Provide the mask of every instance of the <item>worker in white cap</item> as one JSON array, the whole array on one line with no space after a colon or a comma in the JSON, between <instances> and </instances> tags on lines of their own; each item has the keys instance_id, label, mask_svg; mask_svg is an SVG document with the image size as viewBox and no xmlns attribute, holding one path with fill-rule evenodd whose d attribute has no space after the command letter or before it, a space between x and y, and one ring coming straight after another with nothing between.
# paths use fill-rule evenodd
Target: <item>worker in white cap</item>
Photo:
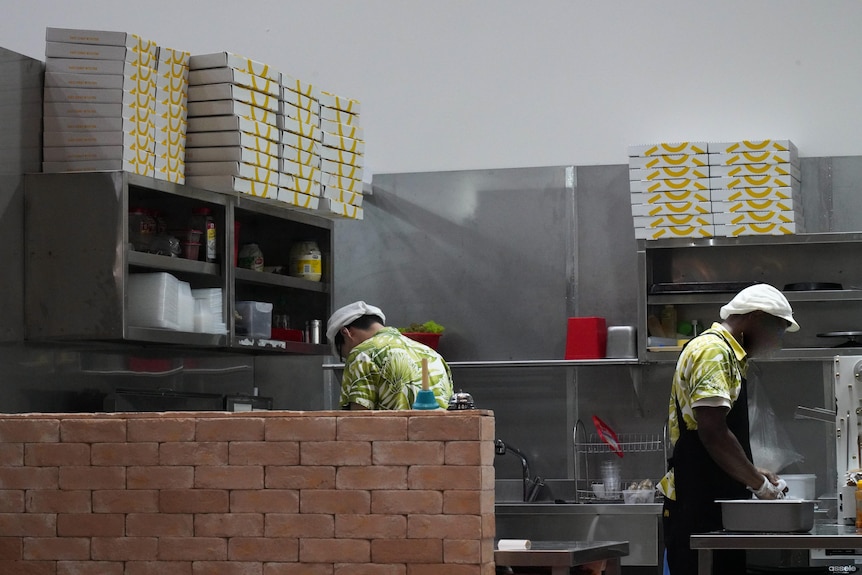
<instances>
[{"instance_id":1,"label":"worker in white cap","mask_svg":"<svg viewBox=\"0 0 862 575\"><path fill-rule=\"evenodd\" d=\"M673 448L668 472L658 485L664 495L663 530L670 575L688 575L697 573L697 553L689 547L690 534L722 530L721 508L716 499L748 499L753 495L760 499L781 499L787 485L771 471L755 467L750 448L746 374L749 358L766 356L781 347L783 333L799 331L790 304L780 291L768 284L756 284L742 290L719 310L721 320L690 341L683 349L677 363L670 396L668 429ZM744 551L721 550L713 553L713 573L746 573Z\"/></svg>"},{"instance_id":2,"label":"worker in white cap","mask_svg":"<svg viewBox=\"0 0 862 575\"><path fill-rule=\"evenodd\" d=\"M445 409L453 390L451 370L443 358L434 350L401 334L398 329L385 326L385 316L381 309L358 300L335 311L329 319L326 334L335 356L345 359L340 398L341 408L348 409L403 410L411 408L422 385L422 359L428 359L429 385L439 406Z\"/></svg>"}]
</instances>

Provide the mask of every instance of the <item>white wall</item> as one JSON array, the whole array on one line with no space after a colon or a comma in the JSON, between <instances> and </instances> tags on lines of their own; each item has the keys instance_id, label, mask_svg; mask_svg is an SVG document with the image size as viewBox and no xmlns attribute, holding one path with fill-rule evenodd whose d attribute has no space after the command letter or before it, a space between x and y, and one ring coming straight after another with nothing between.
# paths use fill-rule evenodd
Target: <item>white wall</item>
<instances>
[{"instance_id":1,"label":"white wall","mask_svg":"<svg viewBox=\"0 0 862 575\"><path fill-rule=\"evenodd\" d=\"M377 173L578 164L622 164L629 144L665 141L791 138L804 156L862 155L862 33L862 3L857 0L599 0L256 0L234 1L0 0L0 46L43 60L45 26L134 32L163 45L199 53L230 51L258 60L333 92L361 99L369 169Z\"/></svg>"}]
</instances>

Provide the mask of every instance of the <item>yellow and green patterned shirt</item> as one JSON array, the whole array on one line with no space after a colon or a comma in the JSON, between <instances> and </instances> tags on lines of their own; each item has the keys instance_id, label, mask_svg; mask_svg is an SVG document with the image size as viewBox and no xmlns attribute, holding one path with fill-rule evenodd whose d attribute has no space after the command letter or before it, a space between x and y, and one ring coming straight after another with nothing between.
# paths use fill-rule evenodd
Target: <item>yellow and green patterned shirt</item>
<instances>
[{"instance_id":1,"label":"yellow and green patterned shirt","mask_svg":"<svg viewBox=\"0 0 862 575\"><path fill-rule=\"evenodd\" d=\"M440 407L445 409L453 392L452 375L448 365L439 354L427 346L406 337L393 327L386 327L352 349L347 359L341 387L340 404L345 407L352 402L374 410L410 410L418 392L422 387L422 358L428 359L429 384Z\"/></svg>"},{"instance_id":2,"label":"yellow and green patterned shirt","mask_svg":"<svg viewBox=\"0 0 862 575\"><path fill-rule=\"evenodd\" d=\"M723 406L732 407L741 392L742 384L748 365L745 351L727 330L719 322L714 324L700 336L692 340L681 352L674 375L669 407L668 431L671 443L675 445L680 436L680 423L677 419L676 403L678 402L687 429L697 430L697 422L694 416L693 407L706 406L718 407ZM658 484L659 490L669 499L676 500L673 471L671 468Z\"/></svg>"}]
</instances>

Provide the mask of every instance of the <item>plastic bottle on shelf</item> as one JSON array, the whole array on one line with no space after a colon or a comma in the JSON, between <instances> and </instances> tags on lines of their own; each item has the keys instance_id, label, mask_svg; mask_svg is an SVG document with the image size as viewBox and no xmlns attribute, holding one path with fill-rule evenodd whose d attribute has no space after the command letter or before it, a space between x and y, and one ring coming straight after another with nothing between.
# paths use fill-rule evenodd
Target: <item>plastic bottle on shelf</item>
<instances>
[{"instance_id":1,"label":"plastic bottle on shelf","mask_svg":"<svg viewBox=\"0 0 862 575\"><path fill-rule=\"evenodd\" d=\"M190 223L190 228L204 231L201 240L202 245L198 259L211 263L217 261L217 229L211 208L207 207L198 207L193 210Z\"/></svg>"},{"instance_id":2,"label":"plastic bottle on shelf","mask_svg":"<svg viewBox=\"0 0 862 575\"><path fill-rule=\"evenodd\" d=\"M320 282L322 274L322 255L320 250L316 241L308 240L306 241L299 241L292 246L289 255L289 276L298 277L311 281Z\"/></svg>"},{"instance_id":3,"label":"plastic bottle on shelf","mask_svg":"<svg viewBox=\"0 0 862 575\"><path fill-rule=\"evenodd\" d=\"M239 252L238 256L237 267L248 269L255 271L264 271L264 258L262 252L257 243L248 243L243 245Z\"/></svg>"},{"instance_id":4,"label":"plastic bottle on shelf","mask_svg":"<svg viewBox=\"0 0 862 575\"><path fill-rule=\"evenodd\" d=\"M662 329L666 338L677 338L677 314L675 308L672 304L666 304L662 310L660 318Z\"/></svg>"},{"instance_id":5,"label":"plastic bottle on shelf","mask_svg":"<svg viewBox=\"0 0 862 575\"><path fill-rule=\"evenodd\" d=\"M857 531L862 530L862 480L858 480L856 484L855 498L856 510L856 515L855 524Z\"/></svg>"},{"instance_id":6,"label":"plastic bottle on shelf","mask_svg":"<svg viewBox=\"0 0 862 575\"><path fill-rule=\"evenodd\" d=\"M136 251L145 252L149 251L150 245L153 239L156 235L156 221L149 210L141 207L134 207L129 209L128 220L128 232L129 242Z\"/></svg>"}]
</instances>

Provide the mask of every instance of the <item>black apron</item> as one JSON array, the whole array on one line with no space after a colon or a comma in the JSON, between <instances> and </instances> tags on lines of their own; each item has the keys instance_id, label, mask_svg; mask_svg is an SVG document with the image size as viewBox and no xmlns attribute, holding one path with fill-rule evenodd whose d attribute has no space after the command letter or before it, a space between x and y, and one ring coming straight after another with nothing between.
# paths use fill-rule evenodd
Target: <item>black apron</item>
<instances>
[{"instance_id":1,"label":"black apron","mask_svg":"<svg viewBox=\"0 0 862 575\"><path fill-rule=\"evenodd\" d=\"M696 552L689 550L689 534L708 532L722 529L721 506L714 501L720 499L749 499L752 495L745 485L732 478L715 463L700 440L697 430L687 429L678 400L675 399L676 414L680 429L680 436L675 444L672 456L668 463L674 469L675 501L666 500L664 512L665 538L671 575L696 574ZM747 394L747 380L743 378L739 396L726 417L727 427L740 443L749 461L754 461L751 454ZM713 573L720 575L725 573L734 575L745 573L745 551L717 551L713 553L715 562ZM708 332L722 338L731 347L723 335L713 332Z\"/></svg>"}]
</instances>

